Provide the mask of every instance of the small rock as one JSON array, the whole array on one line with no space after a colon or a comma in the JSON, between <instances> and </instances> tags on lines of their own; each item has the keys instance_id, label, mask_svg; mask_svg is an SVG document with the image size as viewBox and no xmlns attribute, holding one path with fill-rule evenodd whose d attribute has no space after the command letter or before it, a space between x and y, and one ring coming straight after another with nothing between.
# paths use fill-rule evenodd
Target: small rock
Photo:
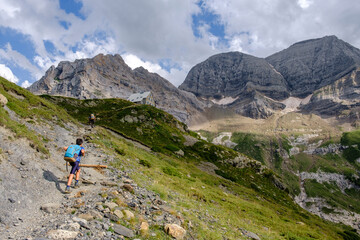
<instances>
[{"instance_id":1,"label":"small rock","mask_svg":"<svg viewBox=\"0 0 360 240\"><path fill-rule=\"evenodd\" d=\"M50 230L47 234L47 236L51 239L75 239L77 237L78 233L79 232L74 231L60 230Z\"/></svg>"},{"instance_id":2,"label":"small rock","mask_svg":"<svg viewBox=\"0 0 360 240\"><path fill-rule=\"evenodd\" d=\"M106 213L105 212L104 217L108 218L112 221L114 222L118 222L119 220L119 218L115 215L110 213Z\"/></svg>"},{"instance_id":3,"label":"small rock","mask_svg":"<svg viewBox=\"0 0 360 240\"><path fill-rule=\"evenodd\" d=\"M80 224L76 222L72 222L72 223L61 225L60 228L65 230L74 231L79 231L80 229Z\"/></svg>"},{"instance_id":4,"label":"small rock","mask_svg":"<svg viewBox=\"0 0 360 240\"><path fill-rule=\"evenodd\" d=\"M98 212L94 210L90 210L89 212L94 219L99 219L99 220L103 219L103 216Z\"/></svg>"},{"instance_id":5,"label":"small rock","mask_svg":"<svg viewBox=\"0 0 360 240\"><path fill-rule=\"evenodd\" d=\"M114 215L115 215L120 219L122 219L124 216L125 215L121 212L123 211L121 211L117 209L117 210L114 211Z\"/></svg>"},{"instance_id":6,"label":"small rock","mask_svg":"<svg viewBox=\"0 0 360 240\"><path fill-rule=\"evenodd\" d=\"M133 213L132 212L128 210L124 210L124 214L126 219L129 220L134 218L135 217Z\"/></svg>"},{"instance_id":7,"label":"small rock","mask_svg":"<svg viewBox=\"0 0 360 240\"><path fill-rule=\"evenodd\" d=\"M51 213L60 208L61 206L60 204L56 203L45 203L47 204L43 204L40 208L42 210L47 213Z\"/></svg>"},{"instance_id":8,"label":"small rock","mask_svg":"<svg viewBox=\"0 0 360 240\"><path fill-rule=\"evenodd\" d=\"M95 185L96 183L96 182L88 180L83 179L82 182L82 184L89 185Z\"/></svg>"},{"instance_id":9,"label":"small rock","mask_svg":"<svg viewBox=\"0 0 360 240\"><path fill-rule=\"evenodd\" d=\"M153 204L152 209L157 210L161 209L160 208L154 205Z\"/></svg>"},{"instance_id":10,"label":"small rock","mask_svg":"<svg viewBox=\"0 0 360 240\"><path fill-rule=\"evenodd\" d=\"M72 219L74 222L78 222L79 223L81 227L83 227L87 229L89 229L88 222L87 220L77 217L73 217Z\"/></svg>"},{"instance_id":11,"label":"small rock","mask_svg":"<svg viewBox=\"0 0 360 240\"><path fill-rule=\"evenodd\" d=\"M145 236L148 235L149 228L149 224L146 222L142 222L139 229L141 236Z\"/></svg>"},{"instance_id":12,"label":"small rock","mask_svg":"<svg viewBox=\"0 0 360 240\"><path fill-rule=\"evenodd\" d=\"M115 224L114 224L113 228L115 233L116 233L123 236L130 238L133 238L135 235L133 231L121 225Z\"/></svg>"},{"instance_id":13,"label":"small rock","mask_svg":"<svg viewBox=\"0 0 360 240\"><path fill-rule=\"evenodd\" d=\"M166 233L176 239L183 239L186 234L186 230L184 229L180 226L176 224L166 224L164 228Z\"/></svg>"},{"instance_id":14,"label":"small rock","mask_svg":"<svg viewBox=\"0 0 360 240\"><path fill-rule=\"evenodd\" d=\"M104 205L110 209L114 209L115 208L119 206L115 203L113 202L112 202L105 202Z\"/></svg>"},{"instance_id":15,"label":"small rock","mask_svg":"<svg viewBox=\"0 0 360 240\"><path fill-rule=\"evenodd\" d=\"M129 184L133 183L133 180L126 178L122 178L123 183L128 184Z\"/></svg>"},{"instance_id":16,"label":"small rock","mask_svg":"<svg viewBox=\"0 0 360 240\"><path fill-rule=\"evenodd\" d=\"M181 150L179 150L174 153L180 156L184 156L184 151L180 149Z\"/></svg>"},{"instance_id":17,"label":"small rock","mask_svg":"<svg viewBox=\"0 0 360 240\"><path fill-rule=\"evenodd\" d=\"M87 213L83 214L79 214L78 217L86 220L89 221L93 220L94 218L90 213Z\"/></svg>"},{"instance_id":18,"label":"small rock","mask_svg":"<svg viewBox=\"0 0 360 240\"><path fill-rule=\"evenodd\" d=\"M114 187L118 185L117 183L108 181L104 181L100 183L101 185L110 187Z\"/></svg>"},{"instance_id":19,"label":"small rock","mask_svg":"<svg viewBox=\"0 0 360 240\"><path fill-rule=\"evenodd\" d=\"M14 199L10 198L7 199L12 203L15 203L16 201Z\"/></svg>"},{"instance_id":20,"label":"small rock","mask_svg":"<svg viewBox=\"0 0 360 240\"><path fill-rule=\"evenodd\" d=\"M134 188L129 184L124 184L123 187L124 189L132 193L134 192Z\"/></svg>"},{"instance_id":21,"label":"small rock","mask_svg":"<svg viewBox=\"0 0 360 240\"><path fill-rule=\"evenodd\" d=\"M258 236L254 233L246 230L242 230L242 233L246 236L252 240L261 240L259 236Z\"/></svg>"}]
</instances>

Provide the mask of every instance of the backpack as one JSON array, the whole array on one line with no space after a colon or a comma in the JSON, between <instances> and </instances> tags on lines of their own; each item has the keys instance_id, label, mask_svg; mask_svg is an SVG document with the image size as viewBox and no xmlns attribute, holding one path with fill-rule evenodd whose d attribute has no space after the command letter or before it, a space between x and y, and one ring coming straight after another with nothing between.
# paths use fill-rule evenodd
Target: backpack
<instances>
[{"instance_id":1,"label":"backpack","mask_svg":"<svg viewBox=\"0 0 360 240\"><path fill-rule=\"evenodd\" d=\"M91 120L95 120L95 118L94 114L91 114L90 117Z\"/></svg>"},{"instance_id":2,"label":"backpack","mask_svg":"<svg viewBox=\"0 0 360 240\"><path fill-rule=\"evenodd\" d=\"M80 152L81 148L79 145L70 145L66 151L64 157L65 158L77 158Z\"/></svg>"}]
</instances>

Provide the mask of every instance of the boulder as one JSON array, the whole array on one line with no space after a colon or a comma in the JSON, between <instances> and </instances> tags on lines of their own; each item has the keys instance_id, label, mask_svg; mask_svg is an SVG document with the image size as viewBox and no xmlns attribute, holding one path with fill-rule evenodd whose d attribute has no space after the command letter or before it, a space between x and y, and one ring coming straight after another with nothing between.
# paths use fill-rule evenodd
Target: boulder
<instances>
[{"instance_id":1,"label":"boulder","mask_svg":"<svg viewBox=\"0 0 360 240\"><path fill-rule=\"evenodd\" d=\"M117 210L114 211L114 215L115 215L120 219L122 219L124 216L125 215L121 212L123 211L121 211L117 209Z\"/></svg>"},{"instance_id":2,"label":"boulder","mask_svg":"<svg viewBox=\"0 0 360 240\"><path fill-rule=\"evenodd\" d=\"M186 234L186 230L184 229L180 226L176 224L166 224L164 228L166 233L176 239L183 239Z\"/></svg>"},{"instance_id":3,"label":"boulder","mask_svg":"<svg viewBox=\"0 0 360 240\"><path fill-rule=\"evenodd\" d=\"M116 203L112 202L105 202L105 204L104 205L110 209L115 209L113 208L118 207L118 205Z\"/></svg>"},{"instance_id":4,"label":"boulder","mask_svg":"<svg viewBox=\"0 0 360 240\"><path fill-rule=\"evenodd\" d=\"M6 105L8 101L6 97L4 95L0 94L0 106L5 106Z\"/></svg>"},{"instance_id":5,"label":"boulder","mask_svg":"<svg viewBox=\"0 0 360 240\"><path fill-rule=\"evenodd\" d=\"M142 222L139 229L141 236L145 236L148 235L149 229L149 224L146 222Z\"/></svg>"},{"instance_id":6,"label":"boulder","mask_svg":"<svg viewBox=\"0 0 360 240\"><path fill-rule=\"evenodd\" d=\"M84 219L88 221L95 219L94 218L91 214L87 213L83 214L79 214L78 217Z\"/></svg>"},{"instance_id":7,"label":"boulder","mask_svg":"<svg viewBox=\"0 0 360 240\"><path fill-rule=\"evenodd\" d=\"M135 217L133 213L132 212L128 210L124 210L123 213L124 211L125 218L129 220L134 218Z\"/></svg>"},{"instance_id":8,"label":"boulder","mask_svg":"<svg viewBox=\"0 0 360 240\"><path fill-rule=\"evenodd\" d=\"M123 226L118 224L114 224L113 228L115 233L116 233L125 237L132 238L135 236L134 232L131 230Z\"/></svg>"}]
</instances>

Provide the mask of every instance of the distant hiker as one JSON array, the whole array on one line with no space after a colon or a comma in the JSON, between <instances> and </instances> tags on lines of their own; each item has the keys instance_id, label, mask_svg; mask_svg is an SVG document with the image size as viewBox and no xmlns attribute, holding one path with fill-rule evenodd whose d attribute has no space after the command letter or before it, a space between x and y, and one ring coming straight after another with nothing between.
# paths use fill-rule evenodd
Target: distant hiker
<instances>
[{"instance_id":1,"label":"distant hiker","mask_svg":"<svg viewBox=\"0 0 360 240\"><path fill-rule=\"evenodd\" d=\"M89 119L89 123L93 129L94 125L95 127L95 122L96 118L94 114L92 114L94 113L90 114Z\"/></svg>"},{"instance_id":2,"label":"distant hiker","mask_svg":"<svg viewBox=\"0 0 360 240\"><path fill-rule=\"evenodd\" d=\"M67 185L65 189L65 193L70 193L70 187L75 174L76 174L74 188L78 188L79 186L80 168L79 163L80 165L81 156L82 158L85 154L85 150L82 146L83 142L83 140L79 138L80 139L76 139L76 145L71 145L67 147L63 147L66 152L64 156L64 160L68 162L69 162L72 167L69 175Z\"/></svg>"}]
</instances>

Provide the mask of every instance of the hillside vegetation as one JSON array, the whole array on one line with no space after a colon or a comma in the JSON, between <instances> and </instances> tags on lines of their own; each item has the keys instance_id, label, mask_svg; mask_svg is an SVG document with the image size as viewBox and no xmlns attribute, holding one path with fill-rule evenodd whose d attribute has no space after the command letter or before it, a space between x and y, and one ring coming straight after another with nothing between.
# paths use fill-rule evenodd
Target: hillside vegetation
<instances>
[{"instance_id":1,"label":"hillside vegetation","mask_svg":"<svg viewBox=\"0 0 360 240\"><path fill-rule=\"evenodd\" d=\"M357 203L360 196L360 164L358 160L360 156L359 146L360 142L360 130L342 133L323 120L319 121L317 116L302 116L298 113L291 113L275 118L266 120L262 125L262 132L253 128L251 132L246 132L239 119L238 129L244 129L240 132L231 130L236 129L236 120L227 128L214 122L208 123L215 129L221 127L224 132L214 132L203 130L198 131L201 135L211 140L216 138L226 132L231 136L230 140L233 149L261 162L274 171L284 184L291 195L305 208L323 217L337 221L344 221L343 218L348 218L348 223L356 227L359 220L360 209Z\"/></svg>"},{"instance_id":2,"label":"hillside vegetation","mask_svg":"<svg viewBox=\"0 0 360 240\"><path fill-rule=\"evenodd\" d=\"M44 96L44 98L53 102L64 108L82 123L86 123L90 113L95 113L98 119L96 124L116 132L126 137L142 143L154 151L150 152L136 147L132 144L128 144L106 131L93 136L94 142L106 150L117 154L117 160L111 164L120 168L126 166L136 169L132 176L141 186L145 186L159 193L163 199L172 203L185 217L185 226L195 238L204 239L222 239L225 235L227 239L247 238L244 234L248 231L254 232L263 239L357 239L356 233L350 228L325 221L307 212L296 205L276 179L275 174L271 171L263 168L258 162L252 161L242 155L245 165L232 161L237 155L236 151L220 146L214 145L200 139L193 133L187 130L185 126L169 115L153 107L141 105L135 105L120 99L78 100L68 98Z\"/></svg>"}]
</instances>

